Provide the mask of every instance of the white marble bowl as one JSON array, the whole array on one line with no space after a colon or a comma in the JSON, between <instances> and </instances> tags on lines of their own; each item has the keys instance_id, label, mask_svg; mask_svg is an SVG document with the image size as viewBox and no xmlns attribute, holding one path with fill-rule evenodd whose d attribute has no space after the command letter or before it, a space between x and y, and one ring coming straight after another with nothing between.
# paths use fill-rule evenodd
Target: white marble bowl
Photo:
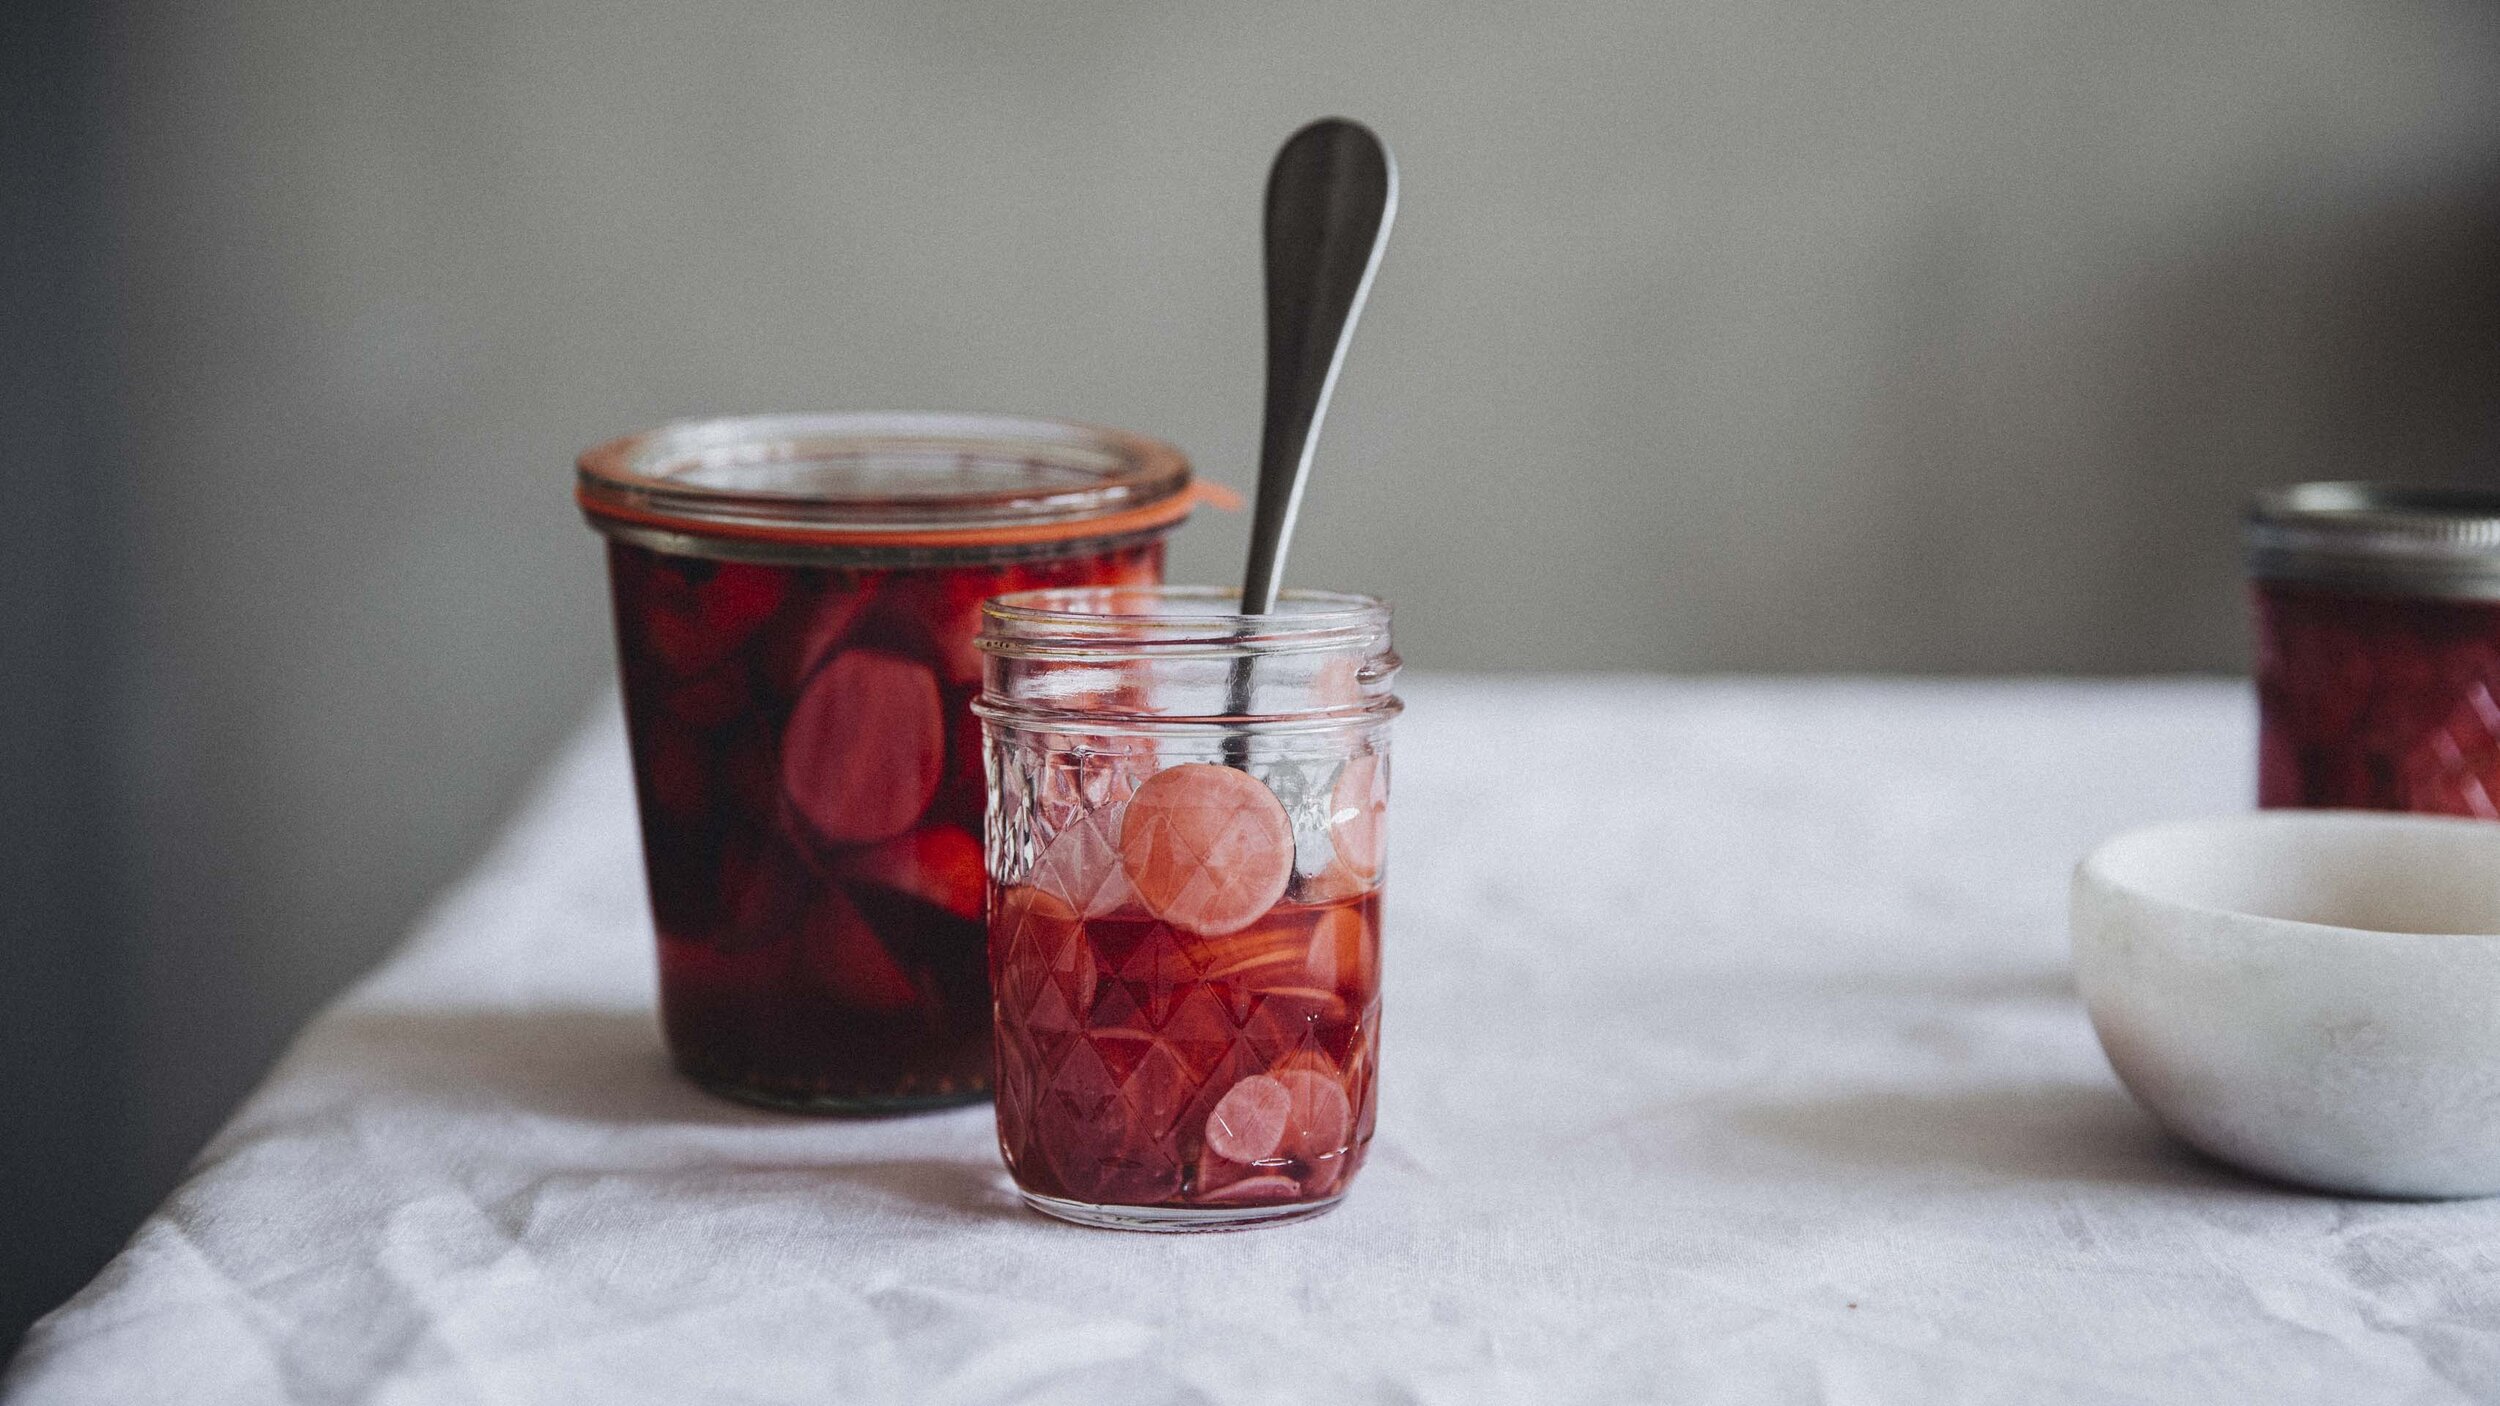
<instances>
[{"instance_id":1,"label":"white marble bowl","mask_svg":"<svg viewBox=\"0 0 2500 1406\"><path fill-rule=\"evenodd\" d=\"M2211 1156L2264 1176L2323 1190L2390 1197L2462 1197L2500 1193L2500 823L2336 811L2274 811L2131 831L2099 846L2079 865L2072 888L2071 929L2078 983L2103 1047L2123 1084L2172 1132Z\"/></svg>"}]
</instances>

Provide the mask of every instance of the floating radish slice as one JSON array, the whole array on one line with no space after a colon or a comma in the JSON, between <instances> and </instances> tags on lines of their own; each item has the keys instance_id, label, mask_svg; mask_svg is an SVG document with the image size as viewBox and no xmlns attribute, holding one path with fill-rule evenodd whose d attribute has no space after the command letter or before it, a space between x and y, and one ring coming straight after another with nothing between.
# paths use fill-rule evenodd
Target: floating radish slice
<instances>
[{"instance_id":1,"label":"floating radish slice","mask_svg":"<svg viewBox=\"0 0 2500 1406\"><path fill-rule=\"evenodd\" d=\"M1331 793L1331 837L1339 859L1355 877L1367 883L1380 877L1384 854L1387 775L1383 756L1376 753L1353 758L1343 767Z\"/></svg>"},{"instance_id":2,"label":"floating radish slice","mask_svg":"<svg viewBox=\"0 0 2500 1406\"><path fill-rule=\"evenodd\" d=\"M992 591L985 582L976 594L960 590L944 603L943 612L930 621L933 646L948 681L957 684L977 684L981 681L983 656L975 644L981 625L981 605Z\"/></svg>"},{"instance_id":3,"label":"floating radish slice","mask_svg":"<svg viewBox=\"0 0 2500 1406\"><path fill-rule=\"evenodd\" d=\"M1306 951L1305 968L1312 986L1331 989L1339 987L1341 975L1358 974L1364 967L1361 950L1363 924L1353 913L1344 909L1333 909L1324 913L1314 925Z\"/></svg>"},{"instance_id":4,"label":"floating radish slice","mask_svg":"<svg viewBox=\"0 0 2500 1406\"><path fill-rule=\"evenodd\" d=\"M984 917L986 883L982 845L961 828L941 824L922 827L885 842L844 855L834 868L839 875L903 893L975 922Z\"/></svg>"},{"instance_id":5,"label":"floating radish slice","mask_svg":"<svg viewBox=\"0 0 2500 1406\"><path fill-rule=\"evenodd\" d=\"M1285 1083L1261 1073L1238 1080L1208 1114L1203 1135L1207 1148L1233 1163L1251 1164L1273 1156L1285 1139L1294 1107L1294 1095Z\"/></svg>"},{"instance_id":6,"label":"floating radish slice","mask_svg":"<svg viewBox=\"0 0 2500 1406\"><path fill-rule=\"evenodd\" d=\"M733 652L782 604L790 588L789 572L780 568L742 563L716 563L706 579L691 588L691 602L675 608L655 602L645 621L646 635L654 651L673 672L686 676L704 672Z\"/></svg>"},{"instance_id":7,"label":"floating radish slice","mask_svg":"<svg viewBox=\"0 0 2500 1406\"><path fill-rule=\"evenodd\" d=\"M1124 869L1143 906L1163 920L1211 937L1234 932L1254 922L1280 898L1292 873L1295 851L1289 818L1278 798L1258 779L1240 770L1193 762L1159 771L1140 785L1129 803L1121 826L1120 849Z\"/></svg>"},{"instance_id":8,"label":"floating radish slice","mask_svg":"<svg viewBox=\"0 0 2500 1406\"><path fill-rule=\"evenodd\" d=\"M916 641L915 653L926 653L947 683L970 686L980 682L982 657L975 645L980 626L980 607L987 598L1017 587L1005 572L982 568L897 572L888 588L887 605L879 610L880 617Z\"/></svg>"},{"instance_id":9,"label":"floating radish slice","mask_svg":"<svg viewBox=\"0 0 2500 1406\"><path fill-rule=\"evenodd\" d=\"M1344 992L1358 1004L1367 999L1377 986L1377 951L1366 922L1352 909L1338 908L1325 912L1313 928L1306 964L1312 985Z\"/></svg>"},{"instance_id":10,"label":"floating radish slice","mask_svg":"<svg viewBox=\"0 0 2500 1406\"><path fill-rule=\"evenodd\" d=\"M1116 841L1122 812L1117 806L1109 811L1086 811L1051 839L1036 862L1032 882L1087 917L1102 917L1130 904L1136 896L1124 870Z\"/></svg>"},{"instance_id":11,"label":"floating radish slice","mask_svg":"<svg viewBox=\"0 0 2500 1406\"><path fill-rule=\"evenodd\" d=\"M844 641L873 597L871 581L847 583L836 581L807 603L795 624L776 629L759 649L771 687L784 692L793 691L829 660Z\"/></svg>"},{"instance_id":12,"label":"floating radish slice","mask_svg":"<svg viewBox=\"0 0 2500 1406\"><path fill-rule=\"evenodd\" d=\"M1215 1189L1202 1192L1193 1198L1198 1205L1254 1205L1293 1200L1303 1194L1300 1185L1292 1178L1279 1175L1262 1175L1231 1183Z\"/></svg>"},{"instance_id":13,"label":"floating radish slice","mask_svg":"<svg viewBox=\"0 0 2500 1406\"><path fill-rule=\"evenodd\" d=\"M1305 972L1313 938L1306 916L1279 908L1239 932L1207 941L1203 946L1204 980L1228 982L1252 990L1309 984L1312 978Z\"/></svg>"},{"instance_id":14,"label":"floating radish slice","mask_svg":"<svg viewBox=\"0 0 2500 1406\"><path fill-rule=\"evenodd\" d=\"M1352 1127L1352 1104L1338 1080L1314 1069L1290 1069L1273 1077L1290 1095L1290 1113L1282 1148L1290 1155L1308 1162L1340 1152L1347 1144Z\"/></svg>"},{"instance_id":15,"label":"floating radish slice","mask_svg":"<svg viewBox=\"0 0 2500 1406\"><path fill-rule=\"evenodd\" d=\"M891 838L911 828L934 797L944 763L944 719L936 681L925 666L880 651L855 648L839 654L810 681L794 706L782 745L782 781L791 803L825 841L840 844L870 843Z\"/></svg>"},{"instance_id":16,"label":"floating radish slice","mask_svg":"<svg viewBox=\"0 0 2500 1406\"><path fill-rule=\"evenodd\" d=\"M916 986L880 943L852 903L837 890L827 889L818 895L801 931L801 958L807 970L824 989L846 1005L862 1009L888 1011L912 1007L920 998Z\"/></svg>"}]
</instances>

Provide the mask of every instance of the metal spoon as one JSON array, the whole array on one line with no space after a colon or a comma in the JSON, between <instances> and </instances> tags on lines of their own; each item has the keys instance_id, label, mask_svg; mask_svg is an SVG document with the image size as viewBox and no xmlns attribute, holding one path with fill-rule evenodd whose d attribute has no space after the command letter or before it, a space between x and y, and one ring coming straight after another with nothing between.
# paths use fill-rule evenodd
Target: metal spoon
<instances>
[{"instance_id":1,"label":"metal spoon","mask_svg":"<svg viewBox=\"0 0 2500 1406\"><path fill-rule=\"evenodd\" d=\"M1265 255L1268 350L1265 409L1258 484L1240 609L1245 616L1271 613L1282 583L1285 559L1321 426L1354 327L1383 254L1396 203L1397 170L1388 149L1368 128L1346 119L1325 118L1305 126L1284 143L1271 168L1265 203ZM1235 670L1236 714L1246 708L1247 667Z\"/></svg>"},{"instance_id":2,"label":"metal spoon","mask_svg":"<svg viewBox=\"0 0 2500 1406\"><path fill-rule=\"evenodd\" d=\"M1385 247L1396 199L1396 166L1385 146L1367 127L1331 117L1299 129L1281 148L1271 168L1265 207L1268 362L1259 476L1240 609L1244 619L1272 613L1281 587L1284 563L1320 428L1358 316ZM1250 713L1253 657L1244 653L1228 673L1227 713L1237 719ZM1246 770L1249 739L1236 735L1224 747L1227 764Z\"/></svg>"}]
</instances>

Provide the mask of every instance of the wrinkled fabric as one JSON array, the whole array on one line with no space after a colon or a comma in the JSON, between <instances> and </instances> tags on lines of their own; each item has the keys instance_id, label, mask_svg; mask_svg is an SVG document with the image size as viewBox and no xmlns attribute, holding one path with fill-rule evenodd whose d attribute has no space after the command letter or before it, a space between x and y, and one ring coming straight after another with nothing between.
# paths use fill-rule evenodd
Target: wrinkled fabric
<instances>
[{"instance_id":1,"label":"wrinkled fabric","mask_svg":"<svg viewBox=\"0 0 2500 1406\"><path fill-rule=\"evenodd\" d=\"M712 1100L667 1072L651 1011L653 959L617 712L599 712L492 855L433 912L406 950L313 1025L102 1277L33 1330L7 1381L10 1402L1186 1402L2460 1402L2500 1398L2500 1203L2368 1203L2279 1190L2205 1163L2162 1136L2114 1084L2071 989L2062 918L2067 871L2091 841L2130 824L2246 807L2254 752L2245 686L2224 683L1956 684L1419 680L1394 753L1382 1109L1369 1167L1340 1211L1292 1228L1174 1239L1074 1229L1020 1210L1004 1184L985 1108L885 1121L809 1121Z\"/></svg>"}]
</instances>

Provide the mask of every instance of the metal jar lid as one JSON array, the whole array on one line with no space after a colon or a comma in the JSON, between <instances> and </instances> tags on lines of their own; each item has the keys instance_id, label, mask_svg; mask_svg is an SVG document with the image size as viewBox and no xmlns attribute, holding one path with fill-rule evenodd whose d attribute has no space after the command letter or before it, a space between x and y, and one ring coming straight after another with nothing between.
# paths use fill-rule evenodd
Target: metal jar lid
<instances>
[{"instance_id":1,"label":"metal jar lid","mask_svg":"<svg viewBox=\"0 0 2500 1406\"><path fill-rule=\"evenodd\" d=\"M2250 503L2243 522L2248 571L2257 580L2305 584L2346 591L2500 601L2500 492L2473 488L2413 487L2357 482L2317 482L2264 491Z\"/></svg>"}]
</instances>

